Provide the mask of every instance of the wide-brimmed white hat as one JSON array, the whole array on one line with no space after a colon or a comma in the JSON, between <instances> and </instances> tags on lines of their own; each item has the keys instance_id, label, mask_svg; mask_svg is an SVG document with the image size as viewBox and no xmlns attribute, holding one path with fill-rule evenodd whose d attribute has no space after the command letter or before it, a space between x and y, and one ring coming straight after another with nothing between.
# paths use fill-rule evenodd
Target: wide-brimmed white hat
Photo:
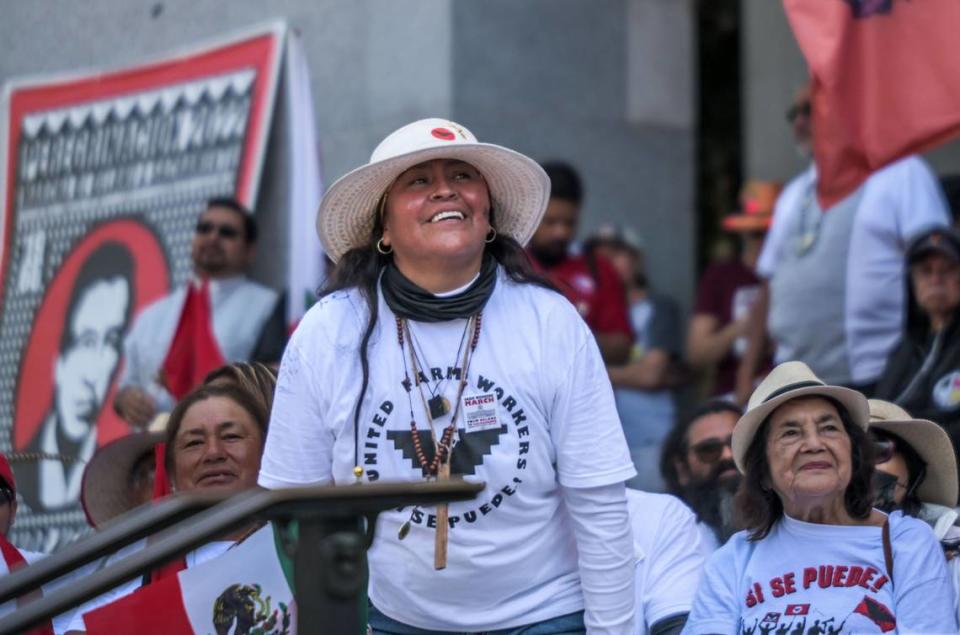
<instances>
[{"instance_id":1,"label":"wide-brimmed white hat","mask_svg":"<svg viewBox=\"0 0 960 635\"><path fill-rule=\"evenodd\" d=\"M869 403L870 419L869 428L881 430L900 439L914 450L926 464L926 475L917 488L917 496L920 501L952 507L956 507L958 496L958 481L956 457L949 435L938 425L931 421L914 418L900 406L883 400L871 399Z\"/></svg>"},{"instance_id":2,"label":"wide-brimmed white hat","mask_svg":"<svg viewBox=\"0 0 960 635\"><path fill-rule=\"evenodd\" d=\"M795 398L820 396L830 398L838 402L845 408L855 424L866 430L868 425L869 413L867 399L860 393L852 389L827 385L815 375L807 365L801 362L793 361L783 363L774 368L755 390L751 396L745 413L739 420L734 429L732 439L732 451L736 465L741 472L745 472L744 462L746 454L760 426L775 409L786 402Z\"/></svg>"},{"instance_id":3,"label":"wide-brimmed white hat","mask_svg":"<svg viewBox=\"0 0 960 635\"><path fill-rule=\"evenodd\" d=\"M372 153L369 163L350 172L338 180L328 189L321 202L317 217L317 232L327 254L335 263L347 250L367 244L373 226L378 202L385 191L402 172L418 164L435 159L457 159L471 164L483 175L488 186L495 215L495 225L498 232L513 238L522 245L530 239L539 224L549 199L550 185L549 178L539 165L527 156L501 146L478 142L472 133L462 126L449 120L432 118L416 121L395 131L385 138Z\"/></svg>"}]
</instances>

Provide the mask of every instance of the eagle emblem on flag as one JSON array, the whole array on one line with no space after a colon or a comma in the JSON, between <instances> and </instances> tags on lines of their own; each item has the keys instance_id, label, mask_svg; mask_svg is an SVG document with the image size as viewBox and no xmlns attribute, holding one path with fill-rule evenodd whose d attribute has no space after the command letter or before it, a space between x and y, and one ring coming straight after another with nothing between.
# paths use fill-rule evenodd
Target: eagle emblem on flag
<instances>
[{"instance_id":1,"label":"eagle emblem on flag","mask_svg":"<svg viewBox=\"0 0 960 635\"><path fill-rule=\"evenodd\" d=\"M262 590L259 584L246 585L234 584L224 590L214 603L213 612L213 624L217 635L226 635L231 632L237 635L290 635L291 617L286 603L278 602L277 607L271 610L271 596L262 597Z\"/></svg>"}]
</instances>

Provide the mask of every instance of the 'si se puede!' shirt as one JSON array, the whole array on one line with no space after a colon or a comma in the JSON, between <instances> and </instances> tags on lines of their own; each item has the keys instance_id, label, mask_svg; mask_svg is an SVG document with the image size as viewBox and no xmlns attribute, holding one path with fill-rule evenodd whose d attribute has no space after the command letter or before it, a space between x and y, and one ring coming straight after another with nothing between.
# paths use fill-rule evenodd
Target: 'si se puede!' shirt
<instances>
[{"instance_id":1,"label":"'si se puede!' shirt","mask_svg":"<svg viewBox=\"0 0 960 635\"><path fill-rule=\"evenodd\" d=\"M882 527L825 525L804 522L784 516L765 539L751 544L745 531L737 534L708 561L684 634L790 635L830 635L840 633L957 633L957 626L952 608L954 591L948 577L944 555L929 527L922 521L896 513L889 517L893 559L893 580L884 563Z\"/></svg>"},{"instance_id":2,"label":"'si se puede!' shirt","mask_svg":"<svg viewBox=\"0 0 960 635\"><path fill-rule=\"evenodd\" d=\"M430 630L461 632L491 631L529 624L584 609L573 529L562 499L561 487L590 488L622 482L635 474L615 407L612 389L592 334L571 304L561 295L534 285L513 283L502 274L483 311L480 337L468 367L451 461L452 477L487 484L474 500L449 503L447 568L433 568L437 510L431 505L383 512L379 517L375 541L369 553L371 602L383 613L403 623ZM362 375L358 350L367 319L365 304L356 291L344 291L320 299L301 321L284 355L259 480L261 485L273 488L309 483L354 483L354 412ZM409 324L412 342L399 346L395 317L381 297L378 322L369 344L369 383L360 412L359 457L364 482L424 480L417 447L432 461L434 448L424 402L446 403L433 422L438 438L451 420L462 375L463 352L473 334L465 331L467 320ZM416 385L410 343L420 369L422 394ZM401 541L400 529L409 521L409 531ZM417 429L411 430L411 403Z\"/></svg>"}]
</instances>

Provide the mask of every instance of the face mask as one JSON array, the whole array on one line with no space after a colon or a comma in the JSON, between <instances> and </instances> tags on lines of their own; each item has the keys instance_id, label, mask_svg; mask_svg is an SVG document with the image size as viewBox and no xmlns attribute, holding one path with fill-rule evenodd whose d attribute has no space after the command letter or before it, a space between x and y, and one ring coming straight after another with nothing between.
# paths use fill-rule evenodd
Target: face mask
<instances>
[{"instance_id":1,"label":"face mask","mask_svg":"<svg viewBox=\"0 0 960 635\"><path fill-rule=\"evenodd\" d=\"M895 502L895 492L897 484L897 479L895 476L879 470L876 470L873 475L873 486L876 493L875 497L874 506L884 512L889 513L898 508Z\"/></svg>"}]
</instances>

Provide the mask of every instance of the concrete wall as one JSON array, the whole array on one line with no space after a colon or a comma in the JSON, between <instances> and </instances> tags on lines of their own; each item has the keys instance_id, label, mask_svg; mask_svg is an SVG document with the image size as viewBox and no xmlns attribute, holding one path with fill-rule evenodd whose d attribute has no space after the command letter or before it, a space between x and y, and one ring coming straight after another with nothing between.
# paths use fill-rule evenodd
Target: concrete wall
<instances>
[{"instance_id":1,"label":"concrete wall","mask_svg":"<svg viewBox=\"0 0 960 635\"><path fill-rule=\"evenodd\" d=\"M325 182L366 161L374 145L390 131L414 119L429 116L451 117L470 127L480 139L505 144L537 158L567 158L583 170L587 189L584 230L606 220L633 223L648 240L653 281L687 306L693 289L694 73L692 0L388 0L233 0L228 3L187 0L96 0L80 3L2 0L0 80L29 74L124 66L275 18L283 18L303 35L311 70ZM286 239L282 221L265 219L263 253L282 253ZM276 259L258 264L257 277L280 283L283 268ZM261 194L261 209L280 193L267 188ZM269 155L267 164L283 170L280 158Z\"/></svg>"},{"instance_id":2,"label":"concrete wall","mask_svg":"<svg viewBox=\"0 0 960 635\"><path fill-rule=\"evenodd\" d=\"M805 82L808 76L805 62L795 41L783 8L783 3L766 0L741 0L742 34L744 178L786 180L798 172L805 164L793 147L792 136L784 116L797 88ZM960 142L952 142L925 155L939 173L960 173Z\"/></svg>"}]
</instances>

